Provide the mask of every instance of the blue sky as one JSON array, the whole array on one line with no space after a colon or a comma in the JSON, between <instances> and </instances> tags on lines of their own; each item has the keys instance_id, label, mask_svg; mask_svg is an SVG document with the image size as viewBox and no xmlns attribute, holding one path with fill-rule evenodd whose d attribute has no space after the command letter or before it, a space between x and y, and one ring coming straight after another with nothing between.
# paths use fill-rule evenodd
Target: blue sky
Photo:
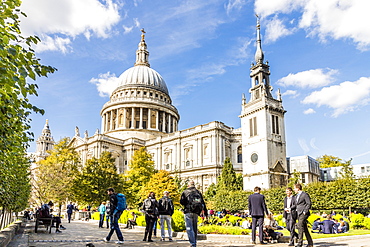
<instances>
[{"instance_id":1,"label":"blue sky","mask_svg":"<svg viewBox=\"0 0 370 247\"><path fill-rule=\"evenodd\" d=\"M169 0L154 1L144 0L129 1L117 0L24 0L21 9L29 15L20 24L25 35L36 34L43 40L35 49L42 63L56 67L58 71L48 77L37 80L39 96L31 99L32 103L46 110L45 115L33 115L32 130L38 138L47 118L55 140L74 135L75 125L83 132L87 130L91 136L101 125L100 111L116 84L118 76L134 64L137 46L140 40L140 28L145 28L151 67L161 74L166 82L172 99L181 116L179 127L184 129L217 120L235 128L240 128L241 97L244 92L249 99L250 77L250 65L254 59L256 32L256 12L261 18L262 48L270 65L273 94L280 88L286 113L285 118L288 156L309 155L315 158L324 154L334 155L346 160L353 159L352 164L370 163L370 107L370 28L369 1L363 0L344 1L340 0L245 0L213 1ZM31 143L30 151L35 151L35 144Z\"/></svg>"}]
</instances>

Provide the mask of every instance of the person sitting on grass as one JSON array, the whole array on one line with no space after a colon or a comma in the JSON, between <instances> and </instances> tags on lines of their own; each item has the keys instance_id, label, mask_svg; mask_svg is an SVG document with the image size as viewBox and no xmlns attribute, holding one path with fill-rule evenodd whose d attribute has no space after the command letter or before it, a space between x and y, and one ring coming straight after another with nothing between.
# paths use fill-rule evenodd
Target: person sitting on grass
<instances>
[{"instance_id":1,"label":"person sitting on grass","mask_svg":"<svg viewBox=\"0 0 370 247\"><path fill-rule=\"evenodd\" d=\"M335 222L332 220L331 215L328 215L326 220L325 220L321 222L322 224L322 232L320 233L327 234L333 234L334 230L334 228Z\"/></svg>"},{"instance_id":2,"label":"person sitting on grass","mask_svg":"<svg viewBox=\"0 0 370 247\"><path fill-rule=\"evenodd\" d=\"M349 229L349 223L342 218L340 218L339 223L338 229L338 233L344 233L348 231Z\"/></svg>"},{"instance_id":3,"label":"person sitting on grass","mask_svg":"<svg viewBox=\"0 0 370 247\"><path fill-rule=\"evenodd\" d=\"M131 217L132 218L128 219L127 224L125 228L131 229L134 228L135 225L137 225L136 221L137 217L138 216L134 213L136 212L131 212Z\"/></svg>"},{"instance_id":4,"label":"person sitting on grass","mask_svg":"<svg viewBox=\"0 0 370 247\"><path fill-rule=\"evenodd\" d=\"M320 222L320 218L317 218L313 223L312 227L312 231L310 232L315 233L320 233L322 230L322 223Z\"/></svg>"}]
</instances>

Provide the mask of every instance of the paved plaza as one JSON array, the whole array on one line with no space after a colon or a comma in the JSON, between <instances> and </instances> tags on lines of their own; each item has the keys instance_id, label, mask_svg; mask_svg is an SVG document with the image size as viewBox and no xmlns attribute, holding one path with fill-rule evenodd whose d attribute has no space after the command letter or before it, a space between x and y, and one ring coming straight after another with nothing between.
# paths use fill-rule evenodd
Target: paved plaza
<instances>
[{"instance_id":1,"label":"paved plaza","mask_svg":"<svg viewBox=\"0 0 370 247\"><path fill-rule=\"evenodd\" d=\"M104 242L103 239L107 234L109 229L105 228L98 228L98 222L93 220L87 222L78 220L70 223L62 222L67 229L62 231L60 234L55 233L54 227L50 235L45 228L41 227L38 233L34 233L34 221L28 221L20 233L15 236L13 240L8 246L11 247L18 247L65 246L78 247L85 246L90 243L97 247L122 246L167 246L175 247L190 246L188 241L182 238L180 233L179 237L175 237L173 242L164 241L160 241L160 231L157 232L158 237L153 238L154 242L142 242L144 227L135 227L135 229L124 229L122 224L121 228L125 239L125 243L120 245L115 243L117 240L115 233L110 242ZM314 247L340 247L344 246L357 247L370 247L370 235L341 237L322 239L314 239ZM219 235L205 240L198 240L198 247L234 246L232 247L243 246L256 246L250 243L249 236L244 236L244 239L232 238L231 236ZM276 243L263 246L286 247L287 243Z\"/></svg>"}]
</instances>

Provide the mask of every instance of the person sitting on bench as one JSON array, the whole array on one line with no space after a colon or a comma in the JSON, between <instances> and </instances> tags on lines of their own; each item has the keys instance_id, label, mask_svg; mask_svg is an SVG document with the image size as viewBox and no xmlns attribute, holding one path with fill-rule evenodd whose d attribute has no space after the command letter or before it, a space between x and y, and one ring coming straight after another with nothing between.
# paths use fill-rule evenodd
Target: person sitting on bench
<instances>
[{"instance_id":1,"label":"person sitting on bench","mask_svg":"<svg viewBox=\"0 0 370 247\"><path fill-rule=\"evenodd\" d=\"M61 232L60 229L63 230L67 229L61 225L61 218L56 216L54 216L51 214L53 205L54 205L52 201L51 201L47 204L42 205L42 206L40 210L40 217L43 218L53 218L53 222L57 223L56 224L56 233L60 233Z\"/></svg>"}]
</instances>

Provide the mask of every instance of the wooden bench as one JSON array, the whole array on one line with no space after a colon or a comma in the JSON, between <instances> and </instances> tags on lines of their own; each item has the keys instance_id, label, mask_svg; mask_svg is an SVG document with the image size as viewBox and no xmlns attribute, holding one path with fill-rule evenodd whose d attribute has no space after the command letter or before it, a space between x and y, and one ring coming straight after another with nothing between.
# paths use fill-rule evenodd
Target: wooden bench
<instances>
[{"instance_id":1,"label":"wooden bench","mask_svg":"<svg viewBox=\"0 0 370 247\"><path fill-rule=\"evenodd\" d=\"M50 235L53 222L53 218L52 217L44 218L40 216L39 212L36 212L35 219L35 233L37 233L39 226L42 225L46 227L46 229L49 233Z\"/></svg>"}]
</instances>

